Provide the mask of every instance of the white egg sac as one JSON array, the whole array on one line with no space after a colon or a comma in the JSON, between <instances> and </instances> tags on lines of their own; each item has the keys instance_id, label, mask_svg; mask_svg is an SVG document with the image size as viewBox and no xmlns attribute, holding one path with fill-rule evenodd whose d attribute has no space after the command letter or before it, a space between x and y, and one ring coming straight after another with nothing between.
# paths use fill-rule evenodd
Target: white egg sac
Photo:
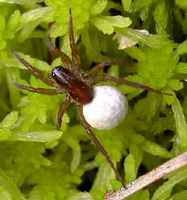
<instances>
[{"instance_id":1,"label":"white egg sac","mask_svg":"<svg viewBox=\"0 0 187 200\"><path fill-rule=\"evenodd\" d=\"M111 129L115 127L120 123L127 113L128 109L128 104L127 99L120 91L113 87L104 85L102 86L95 86L94 89L94 96L93 100L89 103L83 106L83 113L86 120L89 124L91 126L94 128L102 130L105 129Z\"/></svg>"}]
</instances>

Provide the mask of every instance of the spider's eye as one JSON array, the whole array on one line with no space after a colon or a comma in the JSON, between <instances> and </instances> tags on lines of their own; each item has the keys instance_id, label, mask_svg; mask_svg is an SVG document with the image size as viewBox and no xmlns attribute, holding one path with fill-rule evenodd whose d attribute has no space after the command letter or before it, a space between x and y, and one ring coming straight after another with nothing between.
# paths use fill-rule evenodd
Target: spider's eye
<instances>
[{"instance_id":1,"label":"spider's eye","mask_svg":"<svg viewBox=\"0 0 187 200\"><path fill-rule=\"evenodd\" d=\"M49 74L50 75L48 75L50 79L54 78L53 79L56 77L61 77L63 73L64 69L62 66L58 66L53 69L52 70Z\"/></svg>"}]
</instances>

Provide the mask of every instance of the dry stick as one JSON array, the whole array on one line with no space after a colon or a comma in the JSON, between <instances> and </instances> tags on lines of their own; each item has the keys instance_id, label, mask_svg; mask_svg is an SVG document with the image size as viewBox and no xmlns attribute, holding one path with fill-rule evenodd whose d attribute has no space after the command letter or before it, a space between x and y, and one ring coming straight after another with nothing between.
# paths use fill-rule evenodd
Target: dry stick
<instances>
[{"instance_id":1,"label":"dry stick","mask_svg":"<svg viewBox=\"0 0 187 200\"><path fill-rule=\"evenodd\" d=\"M140 177L131 183L126 185L125 189L123 186L119 191L113 192L106 193L105 198L105 200L121 200L128 197L138 191L156 181L164 177L170 173L175 171L187 165L187 152L184 153L180 155L175 158L168 161L156 168L144 175Z\"/></svg>"}]
</instances>

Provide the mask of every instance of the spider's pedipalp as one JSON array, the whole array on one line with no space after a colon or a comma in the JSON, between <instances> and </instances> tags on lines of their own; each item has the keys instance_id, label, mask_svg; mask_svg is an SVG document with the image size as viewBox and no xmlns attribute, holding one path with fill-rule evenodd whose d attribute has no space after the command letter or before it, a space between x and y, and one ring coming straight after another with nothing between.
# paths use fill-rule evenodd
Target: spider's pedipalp
<instances>
[{"instance_id":1,"label":"spider's pedipalp","mask_svg":"<svg viewBox=\"0 0 187 200\"><path fill-rule=\"evenodd\" d=\"M66 96L66 98L64 102L63 101L59 108L57 116L57 127L60 128L62 123L62 119L64 115L64 114L67 110L69 107L71 103L71 101L69 97L70 96Z\"/></svg>"}]
</instances>

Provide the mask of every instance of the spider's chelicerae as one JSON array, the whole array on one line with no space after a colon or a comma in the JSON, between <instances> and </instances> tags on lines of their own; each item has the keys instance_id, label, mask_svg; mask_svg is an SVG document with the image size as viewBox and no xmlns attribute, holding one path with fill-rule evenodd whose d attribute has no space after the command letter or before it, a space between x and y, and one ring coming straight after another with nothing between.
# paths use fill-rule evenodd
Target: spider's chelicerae
<instances>
[{"instance_id":1,"label":"spider's chelicerae","mask_svg":"<svg viewBox=\"0 0 187 200\"><path fill-rule=\"evenodd\" d=\"M52 57L60 57L64 66L60 66L56 67L51 71L50 76L45 76L44 72L36 68L30 64L17 53L13 52L16 57L27 69L31 73L37 78L48 85L52 87L51 89L41 88L35 88L30 86L17 83L15 84L18 88L32 92L44 94L49 95L55 95L61 93L66 93L66 97L64 101L60 106L57 117L57 124L60 129L63 115L71 104L73 103L76 105L80 120L81 125L85 128L87 134L91 140L98 148L103 155L114 171L117 179L123 184L123 180L118 171L115 165L109 155L100 141L95 135L92 130L92 128L104 129L108 129L112 128L117 125L121 121L125 114L127 109L127 102L125 96L119 91L113 87L109 86L94 86L99 79L103 81L110 81L114 82L118 84L126 84L126 85L156 92L161 93L160 91L154 89L139 83L129 81L125 78L118 78L105 74L98 79L97 72L105 67L106 63L96 65L96 66L89 71L84 73L85 74L80 73L80 59L77 47L76 46L73 29L72 16L70 12L69 23L69 37L72 56L72 60L63 52L59 49L55 47L51 41L50 37L48 37L48 45L49 51ZM99 108L96 108L97 104L99 106L97 101L104 101ZM103 117L99 117L99 113L104 112ZM89 109L91 109L90 115L92 115L90 120ZM102 105L105 107L103 111ZM95 109L95 113L91 112ZM109 109L110 113L107 113ZM118 109L117 111L114 109Z\"/></svg>"}]
</instances>

